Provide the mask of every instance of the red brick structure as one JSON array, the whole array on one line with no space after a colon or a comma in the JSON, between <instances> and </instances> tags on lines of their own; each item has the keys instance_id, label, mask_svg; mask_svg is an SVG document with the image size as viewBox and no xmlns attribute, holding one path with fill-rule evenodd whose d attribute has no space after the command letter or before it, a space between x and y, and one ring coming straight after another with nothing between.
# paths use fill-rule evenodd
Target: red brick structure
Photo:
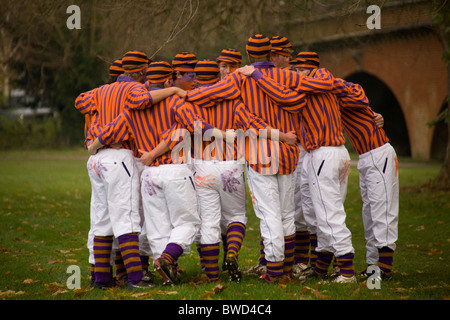
<instances>
[{"instance_id":1,"label":"red brick structure","mask_svg":"<svg viewBox=\"0 0 450 320\"><path fill-rule=\"evenodd\" d=\"M319 54L322 66L327 68L337 77L359 83L364 87L374 110L383 114L386 124L385 128L399 155L411 156L416 158L429 159L437 156L432 154L444 150L447 142L447 134L440 137L433 135L443 132L434 127L427 126L427 122L433 119L441 112L447 96L447 72L444 61L442 60L443 48L431 24L430 1L408 1L388 3L380 9L381 28L370 30L365 23L371 14L364 11L358 11L344 17L326 16L317 17L307 22L291 20L288 25L286 35L292 42L296 51L315 51Z\"/></svg>"}]
</instances>

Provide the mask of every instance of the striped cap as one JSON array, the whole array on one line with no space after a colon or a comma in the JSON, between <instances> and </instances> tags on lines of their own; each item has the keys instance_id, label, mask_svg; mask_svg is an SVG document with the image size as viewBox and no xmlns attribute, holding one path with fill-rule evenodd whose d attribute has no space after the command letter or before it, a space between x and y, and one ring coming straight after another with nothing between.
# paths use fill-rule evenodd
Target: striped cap
<instances>
[{"instance_id":1,"label":"striped cap","mask_svg":"<svg viewBox=\"0 0 450 320\"><path fill-rule=\"evenodd\" d=\"M315 52L301 52L299 53L298 53L294 61L293 61L295 65L302 64L300 63L310 62L314 64L314 65L318 67L320 66L320 62L319 55Z\"/></svg>"},{"instance_id":2,"label":"striped cap","mask_svg":"<svg viewBox=\"0 0 450 320\"><path fill-rule=\"evenodd\" d=\"M173 71L172 67L171 66L168 62L164 61L155 61L157 62L152 62L147 69L146 73L146 77L149 82L154 84L163 83L171 78Z\"/></svg>"},{"instance_id":3,"label":"striped cap","mask_svg":"<svg viewBox=\"0 0 450 320\"><path fill-rule=\"evenodd\" d=\"M259 34L258 34L249 38L246 45L246 49L250 57L260 58L269 55L271 50L271 44L269 38L263 35Z\"/></svg>"},{"instance_id":4,"label":"striped cap","mask_svg":"<svg viewBox=\"0 0 450 320\"><path fill-rule=\"evenodd\" d=\"M234 64L239 64L239 66L242 62L242 56L240 52L234 49L229 48L227 49L223 49L220 55L217 59L218 62L224 62Z\"/></svg>"},{"instance_id":5,"label":"striped cap","mask_svg":"<svg viewBox=\"0 0 450 320\"><path fill-rule=\"evenodd\" d=\"M277 54L288 56L290 56L293 51L292 49L292 45L289 40L285 37L277 36L273 36L270 40L272 48L271 51Z\"/></svg>"},{"instance_id":6,"label":"striped cap","mask_svg":"<svg viewBox=\"0 0 450 320\"><path fill-rule=\"evenodd\" d=\"M124 73L124 70L122 66L122 59L117 59L119 60L115 60L111 65L109 69L109 75L112 77L116 77Z\"/></svg>"},{"instance_id":7,"label":"striped cap","mask_svg":"<svg viewBox=\"0 0 450 320\"><path fill-rule=\"evenodd\" d=\"M187 52L183 52L177 54L172 61L173 70L175 71L186 72L194 72L194 70L195 66L198 61L195 55L191 53Z\"/></svg>"},{"instance_id":8,"label":"striped cap","mask_svg":"<svg viewBox=\"0 0 450 320\"><path fill-rule=\"evenodd\" d=\"M213 83L218 81L219 69L218 65L216 61L208 60L201 60L196 64L194 72L195 72L197 78L197 82L204 84Z\"/></svg>"},{"instance_id":9,"label":"striped cap","mask_svg":"<svg viewBox=\"0 0 450 320\"><path fill-rule=\"evenodd\" d=\"M148 58L146 54L140 51L129 51L123 56L122 61L122 66L126 73L133 73L141 71L147 68L148 65L152 60Z\"/></svg>"}]
</instances>

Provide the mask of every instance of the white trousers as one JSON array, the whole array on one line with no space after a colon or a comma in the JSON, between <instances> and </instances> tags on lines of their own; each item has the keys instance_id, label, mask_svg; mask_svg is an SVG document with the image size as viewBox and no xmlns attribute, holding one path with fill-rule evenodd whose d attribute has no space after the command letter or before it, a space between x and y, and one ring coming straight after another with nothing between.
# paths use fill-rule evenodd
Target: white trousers
<instances>
[{"instance_id":1,"label":"white trousers","mask_svg":"<svg viewBox=\"0 0 450 320\"><path fill-rule=\"evenodd\" d=\"M151 249L148 240L146 228L145 223L145 219L142 200L141 193L141 184L140 182L142 173L145 167L140 158L135 158L135 162L137 169L139 173L139 182L140 198L140 202L139 211L141 218L141 231L139 235L139 247L140 255L143 256L152 256L151 251Z\"/></svg>"},{"instance_id":2,"label":"white trousers","mask_svg":"<svg viewBox=\"0 0 450 320\"><path fill-rule=\"evenodd\" d=\"M150 167L146 166L141 176L141 189L145 220L145 224L147 236L154 261L161 256L168 243L176 243L183 249L183 253L188 253L197 231L200 225L200 218L198 213L197 198L192 173L186 164L171 164L154 167Z\"/></svg>"},{"instance_id":3,"label":"white trousers","mask_svg":"<svg viewBox=\"0 0 450 320\"><path fill-rule=\"evenodd\" d=\"M296 231L307 231L311 234L316 234L316 226L317 224L315 218L314 211L309 188L308 171L307 169L309 161L309 155L299 144L300 151L298 165L296 171L295 200L295 223Z\"/></svg>"},{"instance_id":4,"label":"white trousers","mask_svg":"<svg viewBox=\"0 0 450 320\"><path fill-rule=\"evenodd\" d=\"M263 175L255 171L247 165L247 178L249 189L251 193L254 210L256 215L260 220L260 232L264 242L264 248L266 260L273 262L284 261L284 237L295 234L295 225L294 221L295 211L294 195L295 189L295 173L284 175Z\"/></svg>"},{"instance_id":5,"label":"white trousers","mask_svg":"<svg viewBox=\"0 0 450 320\"><path fill-rule=\"evenodd\" d=\"M195 164L195 183L197 192L199 207L199 211L202 222L200 228L200 244L214 244L219 242L221 238L221 233L226 230L229 224L233 222L239 222L246 225L247 221L246 212L246 192L244 166L234 161L203 161L199 164Z\"/></svg>"},{"instance_id":6,"label":"white trousers","mask_svg":"<svg viewBox=\"0 0 450 320\"><path fill-rule=\"evenodd\" d=\"M91 204L91 228L94 235L99 236L109 236L113 235L117 238L123 234L134 233L139 233L141 230L141 218L139 212L140 199L139 188L139 172L136 167L134 158L132 152L126 149L105 149L90 157L87 165L92 187Z\"/></svg>"},{"instance_id":7,"label":"white trousers","mask_svg":"<svg viewBox=\"0 0 450 320\"><path fill-rule=\"evenodd\" d=\"M363 203L362 214L366 243L366 263L375 265L378 261L378 249L384 247L388 247L394 251L396 247L396 241L398 237L399 194L398 159L393 146L388 143L387 144L363 154L359 156L358 166L358 170L360 174L360 183L361 195Z\"/></svg>"},{"instance_id":8,"label":"white trousers","mask_svg":"<svg viewBox=\"0 0 450 320\"><path fill-rule=\"evenodd\" d=\"M309 153L308 168L308 176L311 198L313 204L317 226L318 245L316 249L317 252L331 252L336 256L340 256L345 254L354 252L351 239L351 233L345 224L346 214L344 208L344 203L347 191L347 186L350 163L350 158L347 149L343 146L337 147L321 147Z\"/></svg>"}]
</instances>

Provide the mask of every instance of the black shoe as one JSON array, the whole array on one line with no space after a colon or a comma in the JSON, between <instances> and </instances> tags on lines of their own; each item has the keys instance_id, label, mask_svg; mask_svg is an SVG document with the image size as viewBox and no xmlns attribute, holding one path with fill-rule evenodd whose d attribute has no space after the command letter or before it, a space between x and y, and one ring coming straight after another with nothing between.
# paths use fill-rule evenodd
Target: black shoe
<instances>
[{"instance_id":1,"label":"black shoe","mask_svg":"<svg viewBox=\"0 0 450 320\"><path fill-rule=\"evenodd\" d=\"M328 280L328 276L325 272L325 274L321 274L317 273L312 269L307 273L298 277L299 280L311 280L311 279L315 280L319 280L323 281Z\"/></svg>"},{"instance_id":2,"label":"black shoe","mask_svg":"<svg viewBox=\"0 0 450 320\"><path fill-rule=\"evenodd\" d=\"M242 273L240 269L236 255L232 254L228 254L225 260L225 264L227 268L229 276L230 281L234 281L239 282L242 278Z\"/></svg>"},{"instance_id":3,"label":"black shoe","mask_svg":"<svg viewBox=\"0 0 450 320\"><path fill-rule=\"evenodd\" d=\"M359 276L364 280L368 280L367 279L375 274L375 270L374 270L370 273L366 270L369 268L367 268L361 272ZM388 281L392 280L392 273L389 275L387 275L384 271L380 269L380 277L377 277L377 278L382 280L383 281Z\"/></svg>"},{"instance_id":4,"label":"black shoe","mask_svg":"<svg viewBox=\"0 0 450 320\"><path fill-rule=\"evenodd\" d=\"M111 280L107 282L94 282L92 286L96 289L105 289L112 288L116 285L115 284L113 280Z\"/></svg>"},{"instance_id":5,"label":"black shoe","mask_svg":"<svg viewBox=\"0 0 450 320\"><path fill-rule=\"evenodd\" d=\"M157 271L161 276L163 280L163 284L166 285L171 285L178 284L179 282L177 275L177 267L167 262L164 258L160 257L154 263L155 271Z\"/></svg>"}]
</instances>

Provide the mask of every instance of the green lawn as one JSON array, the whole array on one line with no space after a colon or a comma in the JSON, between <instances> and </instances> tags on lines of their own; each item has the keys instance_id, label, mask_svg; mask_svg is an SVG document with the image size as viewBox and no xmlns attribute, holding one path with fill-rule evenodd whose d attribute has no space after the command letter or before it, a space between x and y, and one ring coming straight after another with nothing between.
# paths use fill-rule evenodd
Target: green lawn
<instances>
[{"instance_id":1,"label":"green lawn","mask_svg":"<svg viewBox=\"0 0 450 320\"><path fill-rule=\"evenodd\" d=\"M162 286L159 279L155 288L130 291L126 289L96 290L90 288L88 256L86 245L89 222L90 185L86 169L87 153L82 150L44 152L12 152L0 154L0 299L15 300L130 300L211 300L335 300L339 299L360 300L441 300L450 298L450 275L447 271L449 256L450 236L448 227L450 208L449 192L432 192L420 186L436 176L440 165L423 163L419 166L403 166L400 160L400 210L398 247L394 259L394 279L389 282L383 282L380 289L369 290L364 282L350 285L326 284L320 285L313 281L302 282L297 280L284 285L272 285L261 282L256 276L245 274L242 283L230 283L224 273L220 285L202 282L197 252L194 248L189 255L182 257L179 262L184 271L181 285L170 287ZM355 269L360 272L365 266L365 248L360 210L361 206L356 166L352 166L346 203L347 223L353 234L353 244L355 248ZM259 254L259 224L255 216L248 197L248 223L246 237L240 255L240 265L244 271L257 263ZM69 290L65 282L71 275L66 270L73 264L81 269L81 290Z\"/></svg>"}]
</instances>

